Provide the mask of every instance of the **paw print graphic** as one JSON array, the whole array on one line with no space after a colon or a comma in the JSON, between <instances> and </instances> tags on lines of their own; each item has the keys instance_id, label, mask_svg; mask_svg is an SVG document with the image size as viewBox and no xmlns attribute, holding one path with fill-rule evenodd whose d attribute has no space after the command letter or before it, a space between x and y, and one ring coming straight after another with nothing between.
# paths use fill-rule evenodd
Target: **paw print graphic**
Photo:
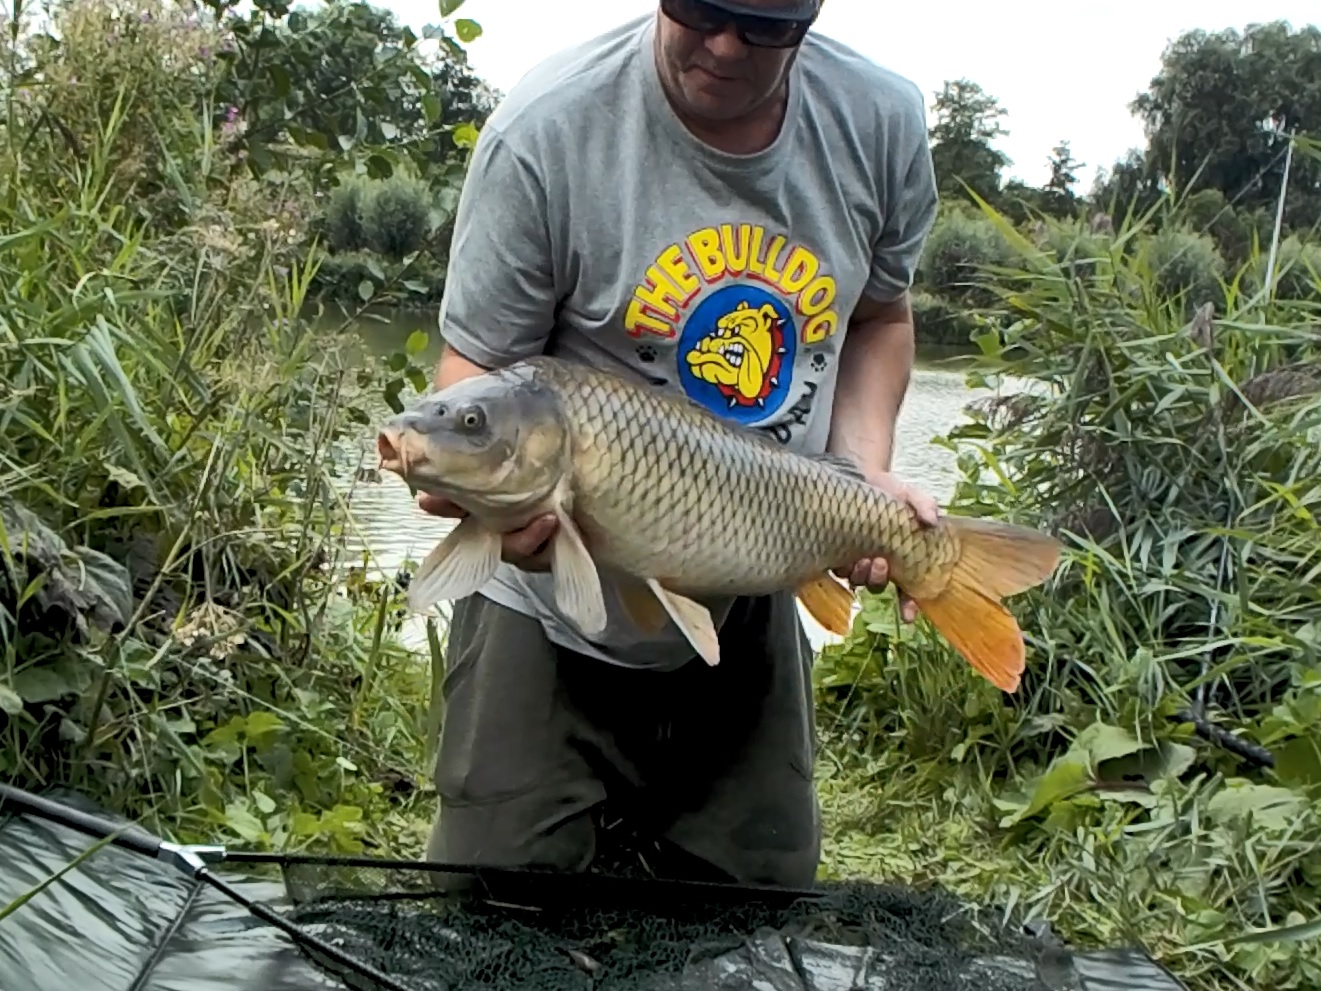
<instances>
[{"instance_id":1,"label":"paw print graphic","mask_svg":"<svg viewBox=\"0 0 1321 991\"><path fill-rule=\"evenodd\" d=\"M645 344L638 347L636 352L640 360L647 363L654 362L657 356L655 349L650 345Z\"/></svg>"},{"instance_id":2,"label":"paw print graphic","mask_svg":"<svg viewBox=\"0 0 1321 991\"><path fill-rule=\"evenodd\" d=\"M827 357L823 352L818 352L812 355L811 364L814 370L818 372L822 372L826 369L828 361Z\"/></svg>"}]
</instances>

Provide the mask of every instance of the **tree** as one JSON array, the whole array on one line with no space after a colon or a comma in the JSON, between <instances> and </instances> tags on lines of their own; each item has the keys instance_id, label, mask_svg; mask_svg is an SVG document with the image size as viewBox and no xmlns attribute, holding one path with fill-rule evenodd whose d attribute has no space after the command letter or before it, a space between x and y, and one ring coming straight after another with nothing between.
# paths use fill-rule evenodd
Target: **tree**
<instances>
[{"instance_id":1,"label":"tree","mask_svg":"<svg viewBox=\"0 0 1321 991\"><path fill-rule=\"evenodd\" d=\"M1060 217L1071 216L1075 211L1078 200L1072 189L1078 181L1076 171L1085 165L1072 157L1070 146L1068 140L1062 140L1053 148L1049 161L1050 177L1040 193L1041 205L1044 210L1054 216Z\"/></svg>"},{"instance_id":2,"label":"tree","mask_svg":"<svg viewBox=\"0 0 1321 991\"><path fill-rule=\"evenodd\" d=\"M1072 188L1077 182L1076 171L1086 165L1072 157L1069 141L1063 140L1052 149L1052 154L1049 160L1050 176L1045 188L1072 198Z\"/></svg>"},{"instance_id":3,"label":"tree","mask_svg":"<svg viewBox=\"0 0 1321 991\"><path fill-rule=\"evenodd\" d=\"M1128 151L1125 157L1115 162L1111 169L1099 169L1089 198L1094 207L1107 212L1115 219L1122 218L1131 209L1135 216L1143 214L1153 206L1162 192L1160 178L1148 168L1148 161L1145 151L1135 148Z\"/></svg>"},{"instance_id":4,"label":"tree","mask_svg":"<svg viewBox=\"0 0 1321 991\"><path fill-rule=\"evenodd\" d=\"M1282 21L1235 30L1186 32L1165 50L1160 71L1131 107L1143 120L1149 143L1142 164L1147 182L1163 182L1183 192L1189 189L1217 189L1239 208L1273 208L1281 188L1286 140L1280 132L1321 133L1321 28L1310 26L1295 32ZM1288 220L1299 227L1311 224L1321 212L1321 160L1295 154L1290 181Z\"/></svg>"},{"instance_id":5,"label":"tree","mask_svg":"<svg viewBox=\"0 0 1321 991\"><path fill-rule=\"evenodd\" d=\"M495 105L495 95L467 66L465 53L441 27L427 27L421 40L409 27L399 25L393 13L361 0L324 0L310 11L295 9L284 15L280 0L259 0L245 16L228 12L229 0L207 0L234 33L233 72L220 109L243 121L241 139L258 170L264 170L288 143L324 153L319 177L330 183L343 155L360 158L373 176L390 175L398 155L408 156L420 172L434 171L459 157L457 143L467 127L480 127ZM461 41L470 40L481 31L475 21L460 19L453 26ZM423 51L423 40L436 41L435 52Z\"/></svg>"},{"instance_id":6,"label":"tree","mask_svg":"<svg viewBox=\"0 0 1321 991\"><path fill-rule=\"evenodd\" d=\"M962 198L963 190L960 180L985 199L994 202L1000 193L1002 171L1011 161L991 144L994 139L1008 133L998 122L1006 113L996 98L987 94L977 84L965 79L946 81L935 101L935 122L930 131L933 161L939 189L943 197Z\"/></svg>"}]
</instances>

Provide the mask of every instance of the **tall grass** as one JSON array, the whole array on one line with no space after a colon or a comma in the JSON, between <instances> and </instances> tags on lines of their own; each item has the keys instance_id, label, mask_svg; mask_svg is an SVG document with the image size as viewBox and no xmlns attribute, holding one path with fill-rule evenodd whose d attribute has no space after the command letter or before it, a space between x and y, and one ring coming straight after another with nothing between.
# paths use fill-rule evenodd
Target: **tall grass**
<instances>
[{"instance_id":1,"label":"tall grass","mask_svg":"<svg viewBox=\"0 0 1321 991\"><path fill-rule=\"evenodd\" d=\"M931 879L1002 900L1013 911L1046 915L1077 942L1144 942L1195 989L1321 987L1321 643L1321 283L1291 269L1292 299L1255 292L1256 254L1237 271L1195 263L1205 245L1191 233L1150 235L1139 217L1110 234L1058 224L1030 239L985 208L1013 253L1010 261L982 269L981 383L1027 380L1030 387L972 408L972 422L948 436L963 472L951 509L1047 527L1065 541L1065 560L1052 582L1012 603L1029 640L1028 672L1018 695L1006 698L981 681L924 627L898 630L888 600L869 600L848 641L824 655L818 684L837 765L823 783L835 828L828 848L838 868ZM1242 939L1261 930L1291 926L1281 935Z\"/></svg>"},{"instance_id":2,"label":"tall grass","mask_svg":"<svg viewBox=\"0 0 1321 991\"><path fill-rule=\"evenodd\" d=\"M379 618L394 623L394 589L361 583L342 589L333 568L347 516L335 474L345 462L345 442L363 417L364 383L335 338L312 334L303 309L318 254L305 248L288 177L257 181L221 149L205 101L152 104L170 78L185 86L198 78L191 35L183 35L191 61L158 50L183 29L176 24L161 37L139 38L134 75L121 71L115 99L87 106L60 86L10 91L0 180L0 425L0 777L27 787L72 784L172 837L357 850L364 844L419 840L397 799L419 766L429 684L426 670L376 631ZM105 4L85 3L62 8L64 36L107 47ZM118 43L151 21L122 21ZM70 67L52 56L51 76ZM76 55L93 66L95 50Z\"/></svg>"}]
</instances>

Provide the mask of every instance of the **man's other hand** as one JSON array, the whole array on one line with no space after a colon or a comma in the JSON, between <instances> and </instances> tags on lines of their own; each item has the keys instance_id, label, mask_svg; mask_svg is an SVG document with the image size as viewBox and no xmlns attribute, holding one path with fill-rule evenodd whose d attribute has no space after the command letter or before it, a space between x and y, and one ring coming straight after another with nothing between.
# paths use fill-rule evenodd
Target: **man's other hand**
<instances>
[{"instance_id":1,"label":"man's other hand","mask_svg":"<svg viewBox=\"0 0 1321 991\"><path fill-rule=\"evenodd\" d=\"M558 521L553 514L545 514L536 518L523 528L505 534L503 540L503 560L525 571L549 571L549 542L558 529ZM430 515L459 519L467 515L466 511L443 497L422 493L417 498L418 507Z\"/></svg>"},{"instance_id":2,"label":"man's other hand","mask_svg":"<svg viewBox=\"0 0 1321 991\"><path fill-rule=\"evenodd\" d=\"M903 481L889 472L873 478L873 483L879 488L913 508L920 523L926 526L934 526L939 522L940 511L936 500L924 491ZM864 587L873 592L883 591L889 584L889 562L881 557L861 559L850 566L845 566L834 569L834 573L839 577L847 579L853 587ZM918 613L917 603L904 594L901 598L901 615L905 624L914 622Z\"/></svg>"}]
</instances>

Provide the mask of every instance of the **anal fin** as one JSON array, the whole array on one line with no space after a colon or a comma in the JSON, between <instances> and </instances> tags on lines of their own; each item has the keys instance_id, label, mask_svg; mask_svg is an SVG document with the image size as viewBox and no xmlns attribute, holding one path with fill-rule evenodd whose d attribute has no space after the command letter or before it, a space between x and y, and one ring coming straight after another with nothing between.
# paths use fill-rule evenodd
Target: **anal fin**
<instances>
[{"instance_id":1,"label":"anal fin","mask_svg":"<svg viewBox=\"0 0 1321 991\"><path fill-rule=\"evenodd\" d=\"M827 572L818 577L802 584L796 590L796 596L816 622L830 632L838 636L847 636L851 629L855 596L850 590Z\"/></svg>"},{"instance_id":2,"label":"anal fin","mask_svg":"<svg viewBox=\"0 0 1321 991\"><path fill-rule=\"evenodd\" d=\"M411 609L421 612L440 601L460 599L474 593L489 582L499 566L502 556L502 538L500 534L483 526L472 516L463 518L425 558L409 584L408 602Z\"/></svg>"},{"instance_id":3,"label":"anal fin","mask_svg":"<svg viewBox=\"0 0 1321 991\"><path fill-rule=\"evenodd\" d=\"M720 655L719 640L709 610L698 602L664 588L656 579L647 579L646 584L652 591L678 627L708 665L714 666L719 663Z\"/></svg>"},{"instance_id":4,"label":"anal fin","mask_svg":"<svg viewBox=\"0 0 1321 991\"><path fill-rule=\"evenodd\" d=\"M919 609L941 636L979 673L1002 691L1012 693L1018 689L1025 666L1025 647L1017 620L1004 605L973 587L957 580L933 599L917 599Z\"/></svg>"}]
</instances>

